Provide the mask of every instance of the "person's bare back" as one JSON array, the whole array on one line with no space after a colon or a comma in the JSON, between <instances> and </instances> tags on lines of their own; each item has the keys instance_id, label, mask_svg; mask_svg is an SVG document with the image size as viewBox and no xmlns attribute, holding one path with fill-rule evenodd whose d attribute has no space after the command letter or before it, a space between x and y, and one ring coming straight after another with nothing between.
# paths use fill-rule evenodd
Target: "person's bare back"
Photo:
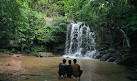
<instances>
[{"instance_id":1,"label":"person's bare back","mask_svg":"<svg viewBox=\"0 0 137 81\"><path fill-rule=\"evenodd\" d=\"M73 76L75 77L79 77L80 65L78 64L74 64L73 66L72 64L73 72Z\"/></svg>"},{"instance_id":2,"label":"person's bare back","mask_svg":"<svg viewBox=\"0 0 137 81\"><path fill-rule=\"evenodd\" d=\"M80 66L81 65L77 64L77 60L75 59L73 60L74 64L73 66L72 64L73 75L76 79L78 76L79 80L82 73L82 70L80 70Z\"/></svg>"}]
</instances>

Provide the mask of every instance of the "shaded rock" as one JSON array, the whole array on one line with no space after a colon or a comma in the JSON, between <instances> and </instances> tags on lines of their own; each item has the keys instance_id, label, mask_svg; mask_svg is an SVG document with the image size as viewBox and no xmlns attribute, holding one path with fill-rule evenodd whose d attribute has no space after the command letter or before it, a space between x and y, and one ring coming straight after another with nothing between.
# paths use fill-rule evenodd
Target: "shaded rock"
<instances>
[{"instance_id":1,"label":"shaded rock","mask_svg":"<svg viewBox=\"0 0 137 81\"><path fill-rule=\"evenodd\" d=\"M112 56L108 55L110 54L107 54L103 55L100 59L101 61L105 61Z\"/></svg>"},{"instance_id":2,"label":"shaded rock","mask_svg":"<svg viewBox=\"0 0 137 81\"><path fill-rule=\"evenodd\" d=\"M65 45L63 44L60 45L56 47L55 48L55 49L60 50L64 50L65 49Z\"/></svg>"},{"instance_id":3,"label":"shaded rock","mask_svg":"<svg viewBox=\"0 0 137 81\"><path fill-rule=\"evenodd\" d=\"M111 57L105 61L110 62L114 62L116 59L117 58Z\"/></svg>"},{"instance_id":4,"label":"shaded rock","mask_svg":"<svg viewBox=\"0 0 137 81\"><path fill-rule=\"evenodd\" d=\"M49 52L39 52L31 54L37 57L54 57L55 55L53 53Z\"/></svg>"},{"instance_id":5,"label":"shaded rock","mask_svg":"<svg viewBox=\"0 0 137 81\"><path fill-rule=\"evenodd\" d=\"M30 78L25 78L26 80Z\"/></svg>"},{"instance_id":6,"label":"shaded rock","mask_svg":"<svg viewBox=\"0 0 137 81\"><path fill-rule=\"evenodd\" d=\"M99 54L98 53L95 57L95 59L99 59L104 55Z\"/></svg>"},{"instance_id":7,"label":"shaded rock","mask_svg":"<svg viewBox=\"0 0 137 81\"><path fill-rule=\"evenodd\" d=\"M118 57L114 62L115 63L117 63L118 64L120 60Z\"/></svg>"},{"instance_id":8,"label":"shaded rock","mask_svg":"<svg viewBox=\"0 0 137 81\"><path fill-rule=\"evenodd\" d=\"M110 53L115 53L116 51L114 48L113 49L109 49L108 52L108 53L112 54Z\"/></svg>"}]
</instances>

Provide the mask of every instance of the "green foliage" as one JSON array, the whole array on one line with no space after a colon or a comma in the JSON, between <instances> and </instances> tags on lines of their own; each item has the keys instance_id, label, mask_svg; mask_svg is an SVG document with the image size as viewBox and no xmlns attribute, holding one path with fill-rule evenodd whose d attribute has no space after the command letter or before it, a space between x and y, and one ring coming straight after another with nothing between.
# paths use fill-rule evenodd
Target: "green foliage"
<instances>
[{"instance_id":1,"label":"green foliage","mask_svg":"<svg viewBox=\"0 0 137 81\"><path fill-rule=\"evenodd\" d=\"M131 66L133 67L134 66L137 64L136 61L137 63L137 59L133 59L136 58L137 58L137 55L133 53L129 52L121 52L121 56L119 56L120 58L119 62L117 63L120 64Z\"/></svg>"},{"instance_id":2,"label":"green foliage","mask_svg":"<svg viewBox=\"0 0 137 81\"><path fill-rule=\"evenodd\" d=\"M72 17L70 18L76 19L77 18L77 14L79 14L79 9L80 11L83 7L83 6L87 5L85 4L89 2L87 2L88 0L83 1L79 0L62 0L57 2L63 5L60 5L59 9L63 12L65 12L65 15L68 17Z\"/></svg>"},{"instance_id":3,"label":"green foliage","mask_svg":"<svg viewBox=\"0 0 137 81\"><path fill-rule=\"evenodd\" d=\"M37 35L37 39L43 41L47 42L55 40L53 39L54 37L52 34L53 31L55 31L55 28L50 25L47 24L47 25L38 30Z\"/></svg>"},{"instance_id":4,"label":"green foliage","mask_svg":"<svg viewBox=\"0 0 137 81\"><path fill-rule=\"evenodd\" d=\"M132 41L132 42L131 46L135 49L137 45L136 41L132 40L136 40L137 22L137 4L136 6L137 2L136 0L0 0L0 45L1 51L6 52L13 52L15 53L19 51L28 53L32 52L43 51L52 51L59 52L55 48L61 44L65 42L66 30L67 26L69 23L68 18L73 20L76 21L80 21L84 22L91 27L95 27L101 30L102 31L106 31L111 27L118 29L122 28L128 31L125 32L131 37ZM122 56L120 53L121 60L122 58L121 63L127 62L128 61L136 63L136 59L135 61L137 55L129 53L122 53ZM54 19L54 23L50 26L49 24L45 25L45 17L51 17ZM102 43L102 39L101 36L96 40L100 43ZM11 40L15 41L13 45L12 46L9 42ZM62 15L66 17L58 17ZM7 49L9 50L4 50Z\"/></svg>"},{"instance_id":5,"label":"green foliage","mask_svg":"<svg viewBox=\"0 0 137 81\"><path fill-rule=\"evenodd\" d=\"M16 49L12 48L11 52L14 52L12 53L16 52Z\"/></svg>"},{"instance_id":6,"label":"green foliage","mask_svg":"<svg viewBox=\"0 0 137 81\"><path fill-rule=\"evenodd\" d=\"M47 24L47 25L39 29L38 30L36 36L37 34L37 39L45 42L56 42L61 41L59 40L63 37L62 36L64 37L64 35L66 32L67 24L68 26L69 22L66 18L57 18L57 20L54 20L54 24L52 25Z\"/></svg>"},{"instance_id":7,"label":"green foliage","mask_svg":"<svg viewBox=\"0 0 137 81\"><path fill-rule=\"evenodd\" d=\"M10 53L10 51L6 49L0 49L0 52L9 53Z\"/></svg>"},{"instance_id":8,"label":"green foliage","mask_svg":"<svg viewBox=\"0 0 137 81\"><path fill-rule=\"evenodd\" d=\"M115 30L123 29L130 39L132 51L134 51L135 53L122 53L122 55L118 55L121 59L121 63L129 65L127 64L134 64L132 65L136 64L136 59L137 55L135 54L136 52L136 50L137 42L136 44L137 38L136 34L137 28L137 0L83 0L85 1L79 0L62 0L57 3L62 4L59 8L63 13L64 11L65 16L67 16L67 18L70 18L77 22L77 21L81 21L84 22L91 27L94 27L95 31L97 29L101 31L106 31L109 29L117 29ZM103 37L99 36L99 38L97 38L97 41L100 42L102 41Z\"/></svg>"},{"instance_id":9,"label":"green foliage","mask_svg":"<svg viewBox=\"0 0 137 81\"><path fill-rule=\"evenodd\" d=\"M130 30L135 31L137 30L137 15L135 14L134 13L133 17L127 19L127 24L122 27L125 28L126 28Z\"/></svg>"},{"instance_id":10,"label":"green foliage","mask_svg":"<svg viewBox=\"0 0 137 81\"><path fill-rule=\"evenodd\" d=\"M53 33L55 42L58 42L65 41L64 37L65 39L66 37L65 38L66 34L67 28L70 23L70 21L66 18L56 18L55 20L55 24L54 22L53 26L55 29L55 31ZM63 39L63 40L62 41L62 39Z\"/></svg>"},{"instance_id":11,"label":"green foliage","mask_svg":"<svg viewBox=\"0 0 137 81\"><path fill-rule=\"evenodd\" d=\"M127 18L129 14L128 14L130 10L132 7L133 6L129 5L127 0L108 0L110 1L106 0L90 0L92 1L87 0L83 1L79 0L64 0L59 2L65 5L63 7L62 5L60 9L64 11L67 17L69 17L73 18L74 21L83 21L89 25L89 26L93 26L98 27L102 26L106 27L111 26L115 26L117 28L121 28L124 24L125 26L126 21L126 17Z\"/></svg>"},{"instance_id":12,"label":"green foliage","mask_svg":"<svg viewBox=\"0 0 137 81\"><path fill-rule=\"evenodd\" d=\"M38 51L42 52L47 51L47 48L45 46L41 45L42 46L36 46L31 49L31 52L38 52Z\"/></svg>"},{"instance_id":13,"label":"green foliage","mask_svg":"<svg viewBox=\"0 0 137 81\"><path fill-rule=\"evenodd\" d=\"M0 48L8 48L9 46L12 47L16 47L11 50L11 52L17 52L18 50L23 52L24 51L28 53L32 51L39 51L38 46L40 48L42 49L40 51L47 51L47 50L46 46L40 46L43 44L47 45L45 44L48 42L56 42L60 40L58 39L60 35L59 34L65 33L64 30L65 32L64 28L66 29L67 26L63 19L59 22L54 22L59 24L59 26L57 25L45 25L45 19L46 15L53 13L51 16L58 16L59 12L57 8L58 8L57 4L54 3L58 2L54 0L40 0L38 1L32 0L26 1L28 0L12 0L4 1L6 0L1 0L0 3L0 41ZM14 44L12 45L9 44L10 39L14 41ZM44 5L44 8L42 8L42 5ZM39 8L41 9L36 9ZM54 4L52 4L53 2ZM43 11L44 10L46 11ZM51 11L52 10L54 11ZM60 23L61 22L63 23ZM17 48L19 49L16 49Z\"/></svg>"},{"instance_id":14,"label":"green foliage","mask_svg":"<svg viewBox=\"0 0 137 81\"><path fill-rule=\"evenodd\" d=\"M18 7L18 3L17 5L16 1L12 1L8 0L9 1L1 0L0 3L0 14L1 12L0 17L0 40L1 40L0 44L2 44L4 45L0 47L6 47L7 45L7 44L14 34L14 31L17 25L18 20L17 22L20 13L21 13ZM12 6L13 5L15 6Z\"/></svg>"},{"instance_id":15,"label":"green foliage","mask_svg":"<svg viewBox=\"0 0 137 81\"><path fill-rule=\"evenodd\" d=\"M42 12L47 16L50 17L55 16L59 16L60 14L60 10L58 9L59 7L57 3L58 0L29 0L28 3L29 6L33 11Z\"/></svg>"}]
</instances>

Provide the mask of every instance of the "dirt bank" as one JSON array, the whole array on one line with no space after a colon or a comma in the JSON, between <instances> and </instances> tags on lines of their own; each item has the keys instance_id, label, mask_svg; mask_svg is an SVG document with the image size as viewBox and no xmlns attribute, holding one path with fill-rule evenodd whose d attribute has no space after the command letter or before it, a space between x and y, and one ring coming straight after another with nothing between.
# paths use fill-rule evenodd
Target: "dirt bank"
<instances>
[{"instance_id":1,"label":"dirt bank","mask_svg":"<svg viewBox=\"0 0 137 81\"><path fill-rule=\"evenodd\" d=\"M25 69L22 64L21 60L23 56L22 56L18 54L10 54L0 53L0 81L2 80L3 81L3 80L6 81L4 80L9 81L15 81L17 80L22 76L20 75L25 73Z\"/></svg>"}]
</instances>

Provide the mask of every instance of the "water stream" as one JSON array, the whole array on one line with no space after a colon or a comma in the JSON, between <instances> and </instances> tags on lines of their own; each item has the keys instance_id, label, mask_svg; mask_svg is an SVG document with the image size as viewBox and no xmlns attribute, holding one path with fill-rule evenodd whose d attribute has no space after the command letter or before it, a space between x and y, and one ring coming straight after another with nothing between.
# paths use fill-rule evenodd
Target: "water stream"
<instances>
[{"instance_id":1,"label":"water stream","mask_svg":"<svg viewBox=\"0 0 137 81\"><path fill-rule=\"evenodd\" d=\"M129 43L129 40L126 34L122 29L119 30L121 31L125 39L125 40L123 40L123 45L125 45L124 43L126 43L126 45L127 47L130 47L130 43ZM124 42L125 41L125 42Z\"/></svg>"},{"instance_id":2,"label":"water stream","mask_svg":"<svg viewBox=\"0 0 137 81\"><path fill-rule=\"evenodd\" d=\"M95 33L93 32L91 32L90 28L83 23L81 22L77 22L79 23L70 23L72 24L68 27L67 31L66 42L66 48L64 57L81 57L94 58L97 52L96 48L95 47L96 45L95 40L96 36L95 38Z\"/></svg>"}]
</instances>

